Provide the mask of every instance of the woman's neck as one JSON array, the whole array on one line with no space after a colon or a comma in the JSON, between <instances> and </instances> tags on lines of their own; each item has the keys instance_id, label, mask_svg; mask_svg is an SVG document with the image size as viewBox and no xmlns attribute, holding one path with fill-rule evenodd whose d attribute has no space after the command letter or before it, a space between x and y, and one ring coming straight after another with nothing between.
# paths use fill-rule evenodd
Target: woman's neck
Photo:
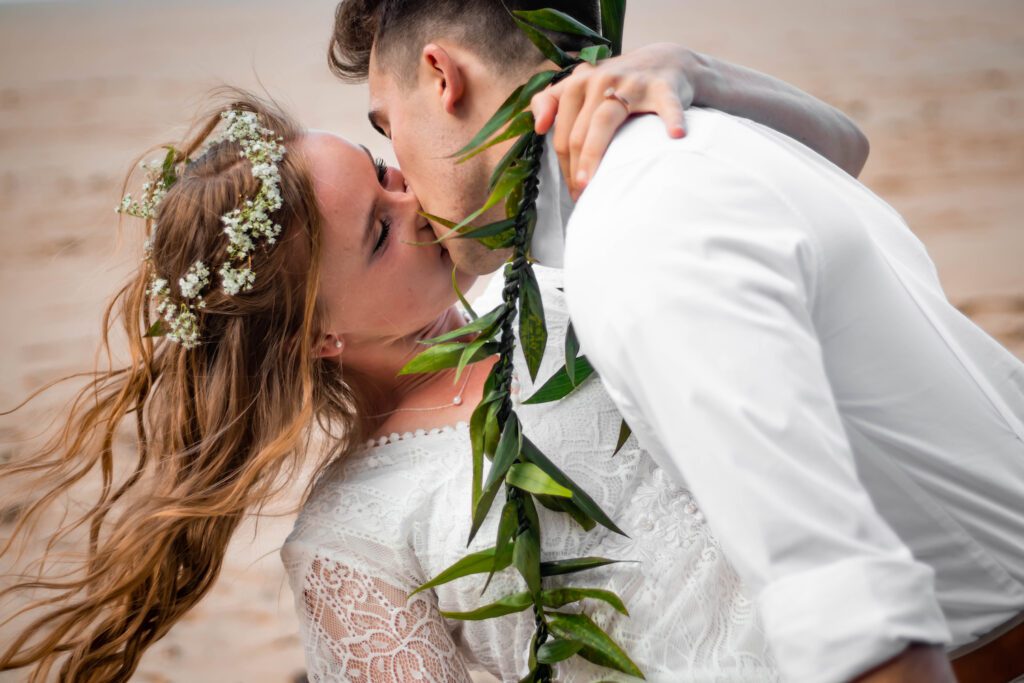
<instances>
[{"instance_id":1,"label":"woman's neck","mask_svg":"<svg viewBox=\"0 0 1024 683\"><path fill-rule=\"evenodd\" d=\"M371 416L377 416L374 434L378 436L443 426L469 419L482 394L484 383L494 359L489 358L467 366L457 381L455 368L431 372L402 375L397 374L411 359L427 348L421 341L448 333L466 324L460 311L453 306L426 327L409 336L388 345L389 352L380 356L380 361L359 372L360 384L367 390L366 403Z\"/></svg>"}]
</instances>

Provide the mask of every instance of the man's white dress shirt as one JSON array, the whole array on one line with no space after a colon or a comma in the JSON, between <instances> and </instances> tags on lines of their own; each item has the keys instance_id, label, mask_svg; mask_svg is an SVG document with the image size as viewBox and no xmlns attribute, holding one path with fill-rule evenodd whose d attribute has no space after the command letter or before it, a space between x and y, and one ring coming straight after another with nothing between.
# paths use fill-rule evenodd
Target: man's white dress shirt
<instances>
[{"instance_id":1,"label":"man's white dress shirt","mask_svg":"<svg viewBox=\"0 0 1024 683\"><path fill-rule=\"evenodd\" d=\"M855 180L803 145L755 123L711 110L690 110L687 138L670 140L656 117L638 117L619 131L593 180L574 208L565 190L549 143L532 254L544 265L563 266L569 310L583 349L638 439L664 469L693 491L726 553L758 598L768 636L785 677L798 682L848 680L899 653L910 642L945 643L952 650L991 632L1024 613L1024 365L948 303L926 251L894 210Z\"/></svg>"}]
</instances>

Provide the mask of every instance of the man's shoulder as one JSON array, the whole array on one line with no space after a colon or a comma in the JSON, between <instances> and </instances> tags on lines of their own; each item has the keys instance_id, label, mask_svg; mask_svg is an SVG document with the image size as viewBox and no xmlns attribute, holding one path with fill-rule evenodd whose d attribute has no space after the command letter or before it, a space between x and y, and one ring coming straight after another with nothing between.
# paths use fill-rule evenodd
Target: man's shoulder
<instances>
[{"instance_id":1,"label":"man's shoulder","mask_svg":"<svg viewBox=\"0 0 1024 683\"><path fill-rule=\"evenodd\" d=\"M602 163L610 169L625 164L666 162L683 165L698 164L709 158L738 163L746 167L770 166L774 161L785 156L788 144L799 144L753 122L713 109L694 107L686 111L687 133L684 138L669 138L662 121L653 115L638 116L626 123L615 136Z\"/></svg>"}]
</instances>

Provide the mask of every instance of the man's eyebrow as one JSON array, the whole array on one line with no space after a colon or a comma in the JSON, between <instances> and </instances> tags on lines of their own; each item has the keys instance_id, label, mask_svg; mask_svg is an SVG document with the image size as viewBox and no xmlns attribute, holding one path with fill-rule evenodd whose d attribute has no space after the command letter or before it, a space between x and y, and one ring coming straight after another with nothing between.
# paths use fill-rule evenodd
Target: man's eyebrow
<instances>
[{"instance_id":1,"label":"man's eyebrow","mask_svg":"<svg viewBox=\"0 0 1024 683\"><path fill-rule=\"evenodd\" d=\"M379 122L380 116L379 110L375 109L371 109L368 113L368 118L371 125L380 135L387 137L387 136Z\"/></svg>"},{"instance_id":2,"label":"man's eyebrow","mask_svg":"<svg viewBox=\"0 0 1024 683\"><path fill-rule=\"evenodd\" d=\"M375 222L376 208L376 198L370 208L366 226L364 230L363 247L366 248L370 241L373 227ZM376 161L368 148L361 144L359 145L367 155L372 165L376 166Z\"/></svg>"}]
</instances>

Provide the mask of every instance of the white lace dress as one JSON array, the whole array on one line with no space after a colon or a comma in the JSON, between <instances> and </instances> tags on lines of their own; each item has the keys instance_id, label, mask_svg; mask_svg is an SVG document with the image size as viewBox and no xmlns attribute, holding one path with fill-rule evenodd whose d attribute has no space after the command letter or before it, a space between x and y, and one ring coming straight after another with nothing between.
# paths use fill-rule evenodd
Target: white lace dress
<instances>
[{"instance_id":1,"label":"white lace dress","mask_svg":"<svg viewBox=\"0 0 1024 683\"><path fill-rule=\"evenodd\" d=\"M390 437L329 468L318 482L282 550L299 614L310 682L349 681L372 683L469 682L468 669L488 671L503 681L518 681L526 672L527 648L534 629L532 611L481 621L448 621L438 610L467 611L526 587L513 567L497 574L481 597L485 575L472 575L407 598L408 593L467 553L492 546L504 494L500 492L485 523L469 548L471 452L468 426L464 424ZM630 538L617 535L599 526L586 533L566 516L538 506L543 532L543 561L593 555L633 561L544 580L549 587L567 584L613 590L624 600L631 617L622 616L603 603L587 600L582 608L623 647L652 683L774 681L779 679L751 599L719 548L690 492L672 484L633 438L612 458L620 424L619 414L595 377L559 403L516 407L526 435L601 506ZM538 387L560 367L567 317L558 272L537 267L549 330L549 346L536 383ZM574 657L557 665L557 678L564 683L638 680ZM501 289L495 284L478 300L478 311L495 306ZM523 398L533 389L521 354L516 360Z\"/></svg>"}]
</instances>

